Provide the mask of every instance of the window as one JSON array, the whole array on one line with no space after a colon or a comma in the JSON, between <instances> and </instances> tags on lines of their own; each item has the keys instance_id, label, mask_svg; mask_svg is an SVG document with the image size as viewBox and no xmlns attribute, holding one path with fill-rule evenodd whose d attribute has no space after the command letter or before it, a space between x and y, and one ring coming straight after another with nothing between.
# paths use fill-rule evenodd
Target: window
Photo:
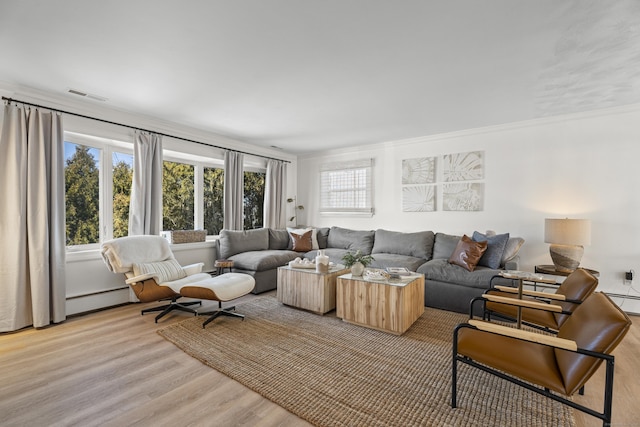
<instances>
[{"instance_id":1,"label":"window","mask_svg":"<svg viewBox=\"0 0 640 427\"><path fill-rule=\"evenodd\" d=\"M133 143L102 138L71 132L65 132L65 152L66 246L82 250L98 248L101 242L128 235L130 202L133 174ZM203 157L180 152L165 150L163 165L163 216L162 229L170 230L206 229L209 235L217 235L223 227L224 170L221 159ZM244 228L249 229L263 227L265 172L259 164L244 172Z\"/></svg>"},{"instance_id":2,"label":"window","mask_svg":"<svg viewBox=\"0 0 640 427\"><path fill-rule=\"evenodd\" d=\"M223 228L223 222L224 218L223 211L224 179L224 169L220 168L204 167L203 173L204 185L203 191L204 211L204 229L206 229L208 235L218 235Z\"/></svg>"},{"instance_id":3,"label":"window","mask_svg":"<svg viewBox=\"0 0 640 427\"><path fill-rule=\"evenodd\" d=\"M320 179L321 191L320 212L327 213L373 214L372 191L372 175L373 159L368 159L327 164L321 166Z\"/></svg>"},{"instance_id":4,"label":"window","mask_svg":"<svg viewBox=\"0 0 640 427\"><path fill-rule=\"evenodd\" d=\"M112 157L113 196L113 238L123 237L128 235L130 198L133 174L133 156L127 153L113 152Z\"/></svg>"},{"instance_id":5,"label":"window","mask_svg":"<svg viewBox=\"0 0 640 427\"><path fill-rule=\"evenodd\" d=\"M64 145L64 159L66 222L66 245L80 245L95 244L100 242L100 160L102 150L97 148L66 141Z\"/></svg>"},{"instance_id":6,"label":"window","mask_svg":"<svg viewBox=\"0 0 640 427\"><path fill-rule=\"evenodd\" d=\"M132 152L133 144L129 143L69 132L65 132L64 152L66 221L66 245L85 249L98 248L99 242L128 235L128 213L133 171L133 157Z\"/></svg>"},{"instance_id":7,"label":"window","mask_svg":"<svg viewBox=\"0 0 640 427\"><path fill-rule=\"evenodd\" d=\"M194 207L195 203L194 182L194 173L195 169L194 165L164 160L163 165L163 230L194 230Z\"/></svg>"},{"instance_id":8,"label":"window","mask_svg":"<svg viewBox=\"0 0 640 427\"><path fill-rule=\"evenodd\" d=\"M243 225L245 230L248 230L263 227L264 197L265 183L265 177L266 173L262 172L245 171L244 174L244 216Z\"/></svg>"}]
</instances>

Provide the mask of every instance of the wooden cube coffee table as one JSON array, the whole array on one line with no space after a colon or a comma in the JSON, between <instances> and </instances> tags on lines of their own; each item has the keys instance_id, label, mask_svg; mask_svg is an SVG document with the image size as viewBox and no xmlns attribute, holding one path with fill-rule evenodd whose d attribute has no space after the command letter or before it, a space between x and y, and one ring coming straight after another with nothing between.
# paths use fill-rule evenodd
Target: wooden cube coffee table
<instances>
[{"instance_id":1,"label":"wooden cube coffee table","mask_svg":"<svg viewBox=\"0 0 640 427\"><path fill-rule=\"evenodd\" d=\"M291 306L308 310L320 314L326 313L336 308L336 277L350 271L343 266L337 266L330 269L328 273L317 273L315 269L293 268L288 266L278 267L277 276L277 299L284 304Z\"/></svg>"},{"instance_id":2,"label":"wooden cube coffee table","mask_svg":"<svg viewBox=\"0 0 640 427\"><path fill-rule=\"evenodd\" d=\"M424 313L424 276L420 274L414 274L397 279L391 279L384 281L373 281L346 274L337 277L336 294L336 316L348 322L398 335L402 334Z\"/></svg>"}]
</instances>

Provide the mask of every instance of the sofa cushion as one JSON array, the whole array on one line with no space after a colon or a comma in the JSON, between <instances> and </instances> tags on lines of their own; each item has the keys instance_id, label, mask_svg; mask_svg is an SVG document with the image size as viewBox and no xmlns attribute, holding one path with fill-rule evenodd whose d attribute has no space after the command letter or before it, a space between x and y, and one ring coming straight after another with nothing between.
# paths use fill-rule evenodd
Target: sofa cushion
<instances>
[{"instance_id":1,"label":"sofa cushion","mask_svg":"<svg viewBox=\"0 0 640 427\"><path fill-rule=\"evenodd\" d=\"M312 235L313 231L309 230L302 234L290 233L291 238L293 243L292 244L292 250L298 252L307 252L313 249L312 239Z\"/></svg>"},{"instance_id":2,"label":"sofa cushion","mask_svg":"<svg viewBox=\"0 0 640 427\"><path fill-rule=\"evenodd\" d=\"M299 229L288 227L287 226L287 230L290 236L290 243L287 249L293 250L294 234L298 235L302 235L311 230L311 235L312 247L310 248L315 250L319 249L317 237L317 228L310 227Z\"/></svg>"},{"instance_id":3,"label":"sofa cushion","mask_svg":"<svg viewBox=\"0 0 640 427\"><path fill-rule=\"evenodd\" d=\"M433 253L432 259L443 259L448 260L453 252L455 248L460 240L461 236L451 235L443 233L436 233L435 238Z\"/></svg>"},{"instance_id":4,"label":"sofa cushion","mask_svg":"<svg viewBox=\"0 0 640 427\"><path fill-rule=\"evenodd\" d=\"M233 255L229 259L234 261L234 269L239 269L253 271L264 271L273 269L285 265L289 262L300 256L300 254L296 252L287 250L264 250L260 251L250 251Z\"/></svg>"},{"instance_id":5,"label":"sofa cushion","mask_svg":"<svg viewBox=\"0 0 640 427\"><path fill-rule=\"evenodd\" d=\"M328 244L328 237L330 229L329 227L321 227L323 228L318 228L317 235L317 237L319 249L323 249L327 248Z\"/></svg>"},{"instance_id":6,"label":"sofa cushion","mask_svg":"<svg viewBox=\"0 0 640 427\"><path fill-rule=\"evenodd\" d=\"M487 236L475 230L471 238L477 242L487 241L487 246L486 250L477 264L480 265L495 269L500 268L502 257L506 244L509 239L509 233L493 235L494 236Z\"/></svg>"},{"instance_id":7,"label":"sofa cushion","mask_svg":"<svg viewBox=\"0 0 640 427\"><path fill-rule=\"evenodd\" d=\"M346 249L354 252L358 250L363 254L367 255L371 253L373 247L375 231L353 230L333 226L330 230L328 237L328 248Z\"/></svg>"},{"instance_id":8,"label":"sofa cushion","mask_svg":"<svg viewBox=\"0 0 640 427\"><path fill-rule=\"evenodd\" d=\"M498 271L481 266L479 266L472 272L449 263L447 259L434 259L425 263L418 268L417 272L425 275L425 279L448 283L453 283L464 286L468 286L478 288L488 289L492 278L498 274Z\"/></svg>"},{"instance_id":9,"label":"sofa cushion","mask_svg":"<svg viewBox=\"0 0 640 427\"><path fill-rule=\"evenodd\" d=\"M282 249L288 249L290 241L289 233L284 229L269 229L269 249L275 250Z\"/></svg>"},{"instance_id":10,"label":"sofa cushion","mask_svg":"<svg viewBox=\"0 0 640 427\"><path fill-rule=\"evenodd\" d=\"M421 265L425 263L425 258L418 258L410 256L387 253L377 253L373 255L374 259L371 264L371 267L376 268L399 267L404 267L411 271L416 271Z\"/></svg>"},{"instance_id":11,"label":"sofa cushion","mask_svg":"<svg viewBox=\"0 0 640 427\"><path fill-rule=\"evenodd\" d=\"M479 242L474 241L466 235L463 235L449 259L449 263L457 265L466 269L472 272L475 268L487 248L487 241Z\"/></svg>"},{"instance_id":12,"label":"sofa cushion","mask_svg":"<svg viewBox=\"0 0 640 427\"><path fill-rule=\"evenodd\" d=\"M269 231L265 228L249 230L239 231L241 230L221 230L219 238L219 245L220 251L219 258L228 259L233 255L244 252L259 250L265 250L269 248Z\"/></svg>"},{"instance_id":13,"label":"sofa cushion","mask_svg":"<svg viewBox=\"0 0 640 427\"><path fill-rule=\"evenodd\" d=\"M153 273L155 281L159 284L185 278L187 275L176 259L171 259L163 261L144 263L133 263L133 273L135 277L144 274Z\"/></svg>"},{"instance_id":14,"label":"sofa cushion","mask_svg":"<svg viewBox=\"0 0 640 427\"><path fill-rule=\"evenodd\" d=\"M377 229L375 233L374 245L371 254L382 253L403 255L416 258L420 258L424 260L430 260L433 251L434 237L433 231L425 231L410 233L399 232Z\"/></svg>"}]
</instances>

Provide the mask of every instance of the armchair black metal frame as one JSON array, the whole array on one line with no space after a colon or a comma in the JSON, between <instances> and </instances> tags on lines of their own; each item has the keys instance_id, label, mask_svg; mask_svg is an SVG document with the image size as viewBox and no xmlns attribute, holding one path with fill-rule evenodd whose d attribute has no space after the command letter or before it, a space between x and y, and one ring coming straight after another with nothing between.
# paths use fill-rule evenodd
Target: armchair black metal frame
<instances>
[{"instance_id":1,"label":"armchair black metal frame","mask_svg":"<svg viewBox=\"0 0 640 427\"><path fill-rule=\"evenodd\" d=\"M479 329L471 324L460 324L455 328L453 338L452 379L452 397L451 404L452 408L457 408L457 363L460 362L471 366L537 393L551 399L598 418L602 420L605 427L611 424L613 394L614 364L614 356L606 354L578 348L572 352L604 360L606 363L606 376L604 390L604 406L603 413L575 402L551 391L547 388L540 386L536 386L512 376L477 362L466 356L458 355L458 334L461 329L466 328ZM547 344L540 344L550 347L555 347ZM511 337L524 341L528 341L524 339ZM583 390L584 383L580 389Z\"/></svg>"},{"instance_id":2,"label":"armchair black metal frame","mask_svg":"<svg viewBox=\"0 0 640 427\"><path fill-rule=\"evenodd\" d=\"M611 353L626 335L632 323L628 316L604 293L596 292L587 297L561 325L556 335L524 330L473 318L455 328L453 334L452 357L452 407L457 407L457 363L461 362L506 380L602 420L604 427L611 424L615 357ZM603 362L606 367L602 413L568 399L576 392L582 394L585 385ZM546 304L533 303L509 298L501 298L500 303L519 305L527 303L543 307L548 306L550 311L557 312L560 307Z\"/></svg>"}]
</instances>

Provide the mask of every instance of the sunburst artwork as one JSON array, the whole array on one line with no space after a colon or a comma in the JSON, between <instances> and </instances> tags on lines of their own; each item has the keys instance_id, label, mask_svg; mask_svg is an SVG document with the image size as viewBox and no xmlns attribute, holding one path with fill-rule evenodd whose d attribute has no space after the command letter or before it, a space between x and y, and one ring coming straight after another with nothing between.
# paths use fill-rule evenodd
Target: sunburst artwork
<instances>
[{"instance_id":1,"label":"sunburst artwork","mask_svg":"<svg viewBox=\"0 0 640 427\"><path fill-rule=\"evenodd\" d=\"M484 152L480 151L472 151L474 152L469 152L449 154L443 156L443 179L445 182L478 180L484 178Z\"/></svg>"},{"instance_id":2,"label":"sunburst artwork","mask_svg":"<svg viewBox=\"0 0 640 427\"><path fill-rule=\"evenodd\" d=\"M484 183L463 183L459 184L443 184L443 195L442 206L444 211L480 211L483 209L484 187Z\"/></svg>"},{"instance_id":3,"label":"sunburst artwork","mask_svg":"<svg viewBox=\"0 0 640 427\"><path fill-rule=\"evenodd\" d=\"M404 212L433 212L436 208L435 185L415 185L411 186L405 186L402 190L402 207Z\"/></svg>"},{"instance_id":4,"label":"sunburst artwork","mask_svg":"<svg viewBox=\"0 0 640 427\"><path fill-rule=\"evenodd\" d=\"M407 159L402 160L402 185L411 184L426 184L435 182L436 174L436 157L425 157L421 158Z\"/></svg>"}]
</instances>

